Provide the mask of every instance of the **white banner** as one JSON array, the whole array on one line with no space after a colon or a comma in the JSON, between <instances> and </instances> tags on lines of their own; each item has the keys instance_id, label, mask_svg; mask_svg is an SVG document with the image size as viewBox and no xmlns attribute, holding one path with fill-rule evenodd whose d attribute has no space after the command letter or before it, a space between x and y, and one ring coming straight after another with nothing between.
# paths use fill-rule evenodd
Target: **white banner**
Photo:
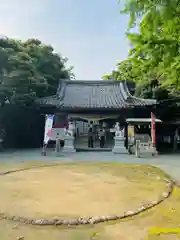
<instances>
[{"instance_id":1,"label":"white banner","mask_svg":"<svg viewBox=\"0 0 180 240\"><path fill-rule=\"evenodd\" d=\"M52 134L52 130L54 115L46 115L45 127L44 140L44 144L47 144L50 139Z\"/></svg>"}]
</instances>

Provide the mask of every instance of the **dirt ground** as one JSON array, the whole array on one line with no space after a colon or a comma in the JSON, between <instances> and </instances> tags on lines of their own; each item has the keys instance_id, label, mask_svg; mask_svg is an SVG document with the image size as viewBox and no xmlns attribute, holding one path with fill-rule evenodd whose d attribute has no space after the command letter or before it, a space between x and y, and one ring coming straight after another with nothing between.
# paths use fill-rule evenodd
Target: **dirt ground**
<instances>
[{"instance_id":1,"label":"dirt ground","mask_svg":"<svg viewBox=\"0 0 180 240\"><path fill-rule=\"evenodd\" d=\"M57 166L33 169L14 173L0 177L0 190L1 196L0 207L0 211L17 215L36 218L52 218L56 217L69 218L73 217L101 215L120 214L127 210L131 210L135 209L141 205L142 201L155 200L165 189L165 185L162 178L157 178L157 175L161 177L164 174L159 170L148 166L132 165L124 165L116 163L62 163ZM175 235L159 236L152 235L147 238L148 232L153 227L161 228L166 226L177 227L177 212L180 212L180 208L176 201L180 199L180 190L176 188L173 196L164 203L154 209L133 218L122 221L91 226L82 226L70 228L60 227L41 227L27 226L10 221L0 220L0 239L5 240L15 239L19 236L24 236L24 240L43 239L62 240L79 239L85 240L96 239L115 240L123 239L127 240L152 239L176 239ZM41 165L44 163L34 162L29 163L25 163L6 165L2 165L0 171L3 172L8 169L14 169Z\"/></svg>"}]
</instances>

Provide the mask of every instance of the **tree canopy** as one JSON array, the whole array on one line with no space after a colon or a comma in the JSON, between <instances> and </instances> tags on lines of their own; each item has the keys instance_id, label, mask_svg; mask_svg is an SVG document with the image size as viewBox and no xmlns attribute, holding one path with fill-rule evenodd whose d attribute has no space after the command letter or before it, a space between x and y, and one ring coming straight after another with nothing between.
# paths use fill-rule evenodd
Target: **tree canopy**
<instances>
[{"instance_id":1,"label":"tree canopy","mask_svg":"<svg viewBox=\"0 0 180 240\"><path fill-rule=\"evenodd\" d=\"M3 145L6 147L18 148L27 147L38 147L42 144L44 132L44 125L45 117L38 108L34 107L33 102L38 97L43 97L55 94L57 90L58 84L60 79L69 79L73 78L72 69L66 68L67 59L56 53L54 51L52 47L44 44L37 39L30 39L26 41L20 41L4 37L0 37L0 101L1 105L0 110L0 138L4 139ZM4 104L7 100L12 104Z\"/></svg>"},{"instance_id":2,"label":"tree canopy","mask_svg":"<svg viewBox=\"0 0 180 240\"><path fill-rule=\"evenodd\" d=\"M26 104L30 104L35 98L40 97L51 95L56 93L57 87L60 79L70 79L73 75L71 69L67 69L65 65L66 65L67 59L54 52L54 50L51 46L43 44L42 42L37 39L30 39L26 41L20 41L4 37L0 38L0 99L3 103L7 98L11 103Z\"/></svg>"},{"instance_id":3,"label":"tree canopy","mask_svg":"<svg viewBox=\"0 0 180 240\"><path fill-rule=\"evenodd\" d=\"M179 95L180 91L180 16L180 0L164 0L160 1L156 0L143 0L139 1L135 0L126 0L125 8L120 13L129 15L129 25L127 31L127 36L129 40L131 48L129 52L128 59L119 63L115 72L112 72L110 75L104 76L104 79L108 79L115 76L117 80L130 80L134 81L139 85L141 89L138 94L149 97L153 97L154 92L161 93L161 98L166 98L168 93L174 96ZM134 33L134 27L138 28L137 33Z\"/></svg>"}]
</instances>

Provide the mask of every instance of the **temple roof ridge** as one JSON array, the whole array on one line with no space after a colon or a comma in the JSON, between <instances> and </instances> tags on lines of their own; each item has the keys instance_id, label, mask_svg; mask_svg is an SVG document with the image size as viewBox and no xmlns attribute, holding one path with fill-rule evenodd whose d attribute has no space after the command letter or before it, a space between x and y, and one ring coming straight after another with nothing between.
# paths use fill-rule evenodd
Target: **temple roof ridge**
<instances>
[{"instance_id":1,"label":"temple roof ridge","mask_svg":"<svg viewBox=\"0 0 180 240\"><path fill-rule=\"evenodd\" d=\"M135 107L140 106L152 105L156 103L156 100L150 99L135 98L130 92L128 88L127 81L105 80L86 81L84 80L60 80L56 95L45 98L40 99L40 104L49 105L59 107L62 109L93 109L114 109L131 108Z\"/></svg>"}]
</instances>

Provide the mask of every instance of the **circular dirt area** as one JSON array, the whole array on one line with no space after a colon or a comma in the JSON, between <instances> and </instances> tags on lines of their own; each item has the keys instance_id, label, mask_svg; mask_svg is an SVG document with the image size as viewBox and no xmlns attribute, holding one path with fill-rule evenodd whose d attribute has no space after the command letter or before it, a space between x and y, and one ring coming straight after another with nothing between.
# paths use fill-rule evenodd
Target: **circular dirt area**
<instances>
[{"instance_id":1,"label":"circular dirt area","mask_svg":"<svg viewBox=\"0 0 180 240\"><path fill-rule=\"evenodd\" d=\"M0 189L1 195L0 212L7 213L13 215L36 218L50 218L59 217L63 218L96 216L105 215L121 214L125 211L130 210L134 210L143 204L141 203L151 200L156 200L159 195L165 190L165 184L162 179L157 178L157 174L153 170L148 167L134 166L115 164L92 164L84 163L74 164L70 163L51 167L32 169L24 171L12 173L0 177ZM147 174L151 169L151 175Z\"/></svg>"}]
</instances>

